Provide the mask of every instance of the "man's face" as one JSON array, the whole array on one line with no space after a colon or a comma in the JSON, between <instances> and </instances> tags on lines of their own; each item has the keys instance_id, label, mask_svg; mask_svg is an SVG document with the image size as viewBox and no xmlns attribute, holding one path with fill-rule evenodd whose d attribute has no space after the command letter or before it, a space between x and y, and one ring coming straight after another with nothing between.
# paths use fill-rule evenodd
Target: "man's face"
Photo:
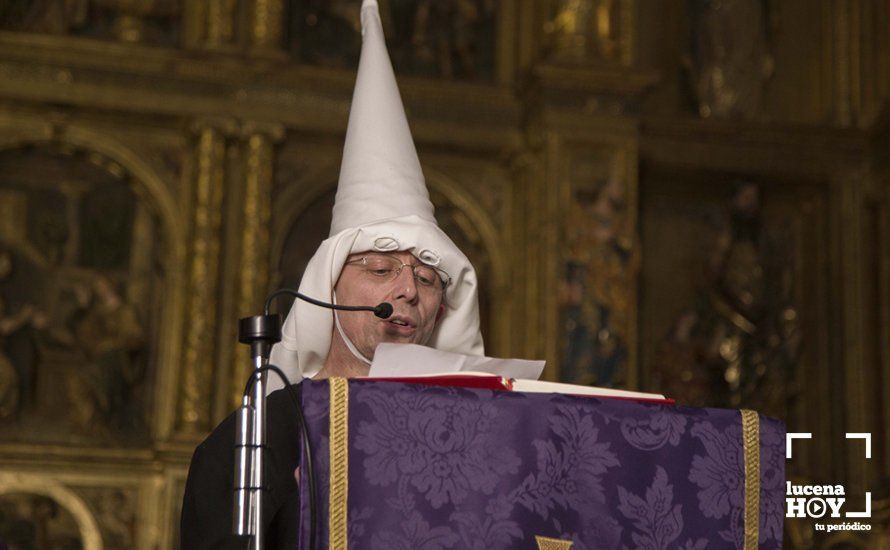
<instances>
[{"instance_id":1,"label":"man's face","mask_svg":"<svg viewBox=\"0 0 890 550\"><path fill-rule=\"evenodd\" d=\"M358 312L339 311L337 314L344 332L363 355L369 359L373 358L376 347L380 342L426 344L429 340L437 322L445 312L443 283L437 279L434 285L425 285L416 280L412 269L404 266L396 276L388 276L381 270L375 270L382 258L394 258L402 264L413 266L423 264L409 252L376 253L366 252L349 255L335 287L337 303L344 305L365 305L374 306L382 302L390 302L395 312L387 319L381 319L366 311Z\"/></svg>"}]
</instances>

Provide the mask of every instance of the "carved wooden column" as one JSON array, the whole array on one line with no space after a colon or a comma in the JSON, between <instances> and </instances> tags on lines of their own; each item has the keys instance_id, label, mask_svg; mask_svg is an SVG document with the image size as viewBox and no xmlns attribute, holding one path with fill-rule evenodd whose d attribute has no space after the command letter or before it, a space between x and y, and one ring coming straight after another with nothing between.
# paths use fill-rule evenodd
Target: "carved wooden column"
<instances>
[{"instance_id":1,"label":"carved wooden column","mask_svg":"<svg viewBox=\"0 0 890 550\"><path fill-rule=\"evenodd\" d=\"M876 276L879 307L876 352L880 359L880 364L876 366L878 379L885 382L877 386L880 398L885 405L890 402L890 385L886 381L890 380L890 121L883 123L883 128L878 134L874 148L875 154L876 184L880 198L879 206L876 210L877 254L878 259ZM874 477L890 477L890 423L885 416L878 420L878 432L873 437L883 440L883 462L879 462L874 466L880 474ZM890 545L890 526L886 531L887 541Z\"/></svg>"},{"instance_id":2,"label":"carved wooden column","mask_svg":"<svg viewBox=\"0 0 890 550\"><path fill-rule=\"evenodd\" d=\"M213 368L216 358L216 326L220 257L220 231L225 173L226 135L231 132L231 123L223 120L205 120L195 126L198 137L191 223L192 227L188 271L188 291L185 316L185 339L182 363L182 378L177 427L181 432L200 432L209 428L211 389L213 385Z\"/></svg>"},{"instance_id":3,"label":"carved wooden column","mask_svg":"<svg viewBox=\"0 0 890 550\"><path fill-rule=\"evenodd\" d=\"M255 53L275 55L281 55L283 44L284 10L284 0L253 0L250 26L251 48Z\"/></svg>"},{"instance_id":4,"label":"carved wooden column","mask_svg":"<svg viewBox=\"0 0 890 550\"><path fill-rule=\"evenodd\" d=\"M887 79L890 72L890 58L886 46L887 42L885 29L890 22L890 12L882 2L871 0L833 0L822 4L825 40L829 54L825 71L829 80L826 85L831 102L831 121L842 126L867 127L873 123L890 91Z\"/></svg>"},{"instance_id":5,"label":"carved wooden column","mask_svg":"<svg viewBox=\"0 0 890 550\"><path fill-rule=\"evenodd\" d=\"M840 245L837 262L838 279L843 281L840 297L843 322L841 330L842 364L837 367L843 374L843 414L842 431L872 433L873 459L865 459L863 443L845 440L837 448L839 452L831 454L835 468L844 472L844 484L850 504L861 510L864 491L871 491L874 499L881 494L874 489L887 474L887 452L883 453L884 465L879 462L882 457L880 443L890 431L881 415L874 414L887 401L886 379L881 371L886 368L886 316L887 311L886 216L886 117L880 116L881 109L886 111L888 56L886 52L886 29L890 13L882 3L871 0L833 0L822 5L827 55L825 59L826 95L830 101L827 119L836 126L866 128L876 136L871 144L873 157L866 163L840 168L833 178L838 197ZM839 428L833 435L837 440L844 436ZM881 504L874 502L874 507L881 510Z\"/></svg>"},{"instance_id":6,"label":"carved wooden column","mask_svg":"<svg viewBox=\"0 0 890 550\"><path fill-rule=\"evenodd\" d=\"M216 48L228 44L232 43L235 33L235 25L234 16L237 3L235 0L208 0L206 5L207 7L206 30L206 44L210 47Z\"/></svg>"},{"instance_id":7,"label":"carved wooden column","mask_svg":"<svg viewBox=\"0 0 890 550\"><path fill-rule=\"evenodd\" d=\"M541 289L535 282L539 279L541 243L536 238L540 229L540 209L535 206L540 203L536 194L538 187L534 183L542 178L543 164L539 149L532 143L525 143L523 149L512 153L508 160L511 177L515 183L511 190L512 225L511 230L514 236L514 244L511 284L516 294L514 305L514 311L516 318L524 320L519 324L522 330L511 336L510 353L515 356L524 357L543 357L541 342L540 304L542 299L539 293Z\"/></svg>"},{"instance_id":8,"label":"carved wooden column","mask_svg":"<svg viewBox=\"0 0 890 550\"><path fill-rule=\"evenodd\" d=\"M187 0L184 9L184 42L187 47L215 50L224 49L231 49L236 46L235 39L237 34L236 21L237 0Z\"/></svg>"},{"instance_id":9,"label":"carved wooden column","mask_svg":"<svg viewBox=\"0 0 890 550\"><path fill-rule=\"evenodd\" d=\"M831 72L832 78L833 120L844 127L855 123L858 105L855 88L859 83L859 68L858 63L852 63L855 52L850 49L856 45L853 41L858 35L857 30L851 24L851 19L855 12L855 7L847 0L829 2L831 26L829 30L830 43L833 51Z\"/></svg>"},{"instance_id":10,"label":"carved wooden column","mask_svg":"<svg viewBox=\"0 0 890 550\"><path fill-rule=\"evenodd\" d=\"M240 252L236 305L238 318L261 313L269 285L271 212L274 162L274 146L284 135L283 126L248 123L243 128L245 143L245 165L242 194ZM239 343L234 356L231 385L233 404L240 403L241 394L251 367L248 347Z\"/></svg>"}]
</instances>

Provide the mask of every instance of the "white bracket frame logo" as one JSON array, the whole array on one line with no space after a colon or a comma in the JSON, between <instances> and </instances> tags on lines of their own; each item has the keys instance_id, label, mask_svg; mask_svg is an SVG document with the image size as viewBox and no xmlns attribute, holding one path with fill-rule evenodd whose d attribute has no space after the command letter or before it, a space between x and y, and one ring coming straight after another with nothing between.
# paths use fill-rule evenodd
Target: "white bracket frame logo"
<instances>
[{"instance_id":1,"label":"white bracket frame logo","mask_svg":"<svg viewBox=\"0 0 890 550\"><path fill-rule=\"evenodd\" d=\"M844 439L863 439L865 442L865 456L866 460L870 460L872 455L872 434L860 432L847 432ZM812 439L812 433L808 432L788 432L786 435L786 460L792 458L792 442L797 439ZM851 518L871 518L871 491L865 491L865 512L846 512L845 516Z\"/></svg>"}]
</instances>

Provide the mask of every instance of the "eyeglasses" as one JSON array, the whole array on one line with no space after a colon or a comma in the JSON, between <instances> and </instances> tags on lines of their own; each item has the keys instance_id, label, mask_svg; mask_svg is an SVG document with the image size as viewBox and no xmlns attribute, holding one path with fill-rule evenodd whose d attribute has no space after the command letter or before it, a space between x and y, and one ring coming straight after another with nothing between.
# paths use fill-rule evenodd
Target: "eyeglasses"
<instances>
[{"instance_id":1,"label":"eyeglasses","mask_svg":"<svg viewBox=\"0 0 890 550\"><path fill-rule=\"evenodd\" d=\"M361 265L368 274L385 282L394 281L401 273L403 268L407 267L411 269L415 280L419 288L439 291L443 291L451 282L449 275L443 270L424 264L405 264L395 257L386 255L375 254L348 261L345 265L356 264Z\"/></svg>"}]
</instances>

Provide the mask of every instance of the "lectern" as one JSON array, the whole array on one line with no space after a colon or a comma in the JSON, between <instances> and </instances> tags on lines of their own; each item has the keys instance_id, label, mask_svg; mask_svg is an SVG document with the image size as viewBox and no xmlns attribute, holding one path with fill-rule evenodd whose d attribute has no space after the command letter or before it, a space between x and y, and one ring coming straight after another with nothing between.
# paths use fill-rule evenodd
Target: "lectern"
<instances>
[{"instance_id":1,"label":"lectern","mask_svg":"<svg viewBox=\"0 0 890 550\"><path fill-rule=\"evenodd\" d=\"M782 547L785 429L782 423L747 410L710 409L606 399L336 378L302 383L302 404L308 427L318 490L317 525L320 547L341 550L352 548L375 550L571 548L703 548L777 549ZM309 521L306 468L301 468L302 508L300 518L302 548L308 549Z\"/></svg>"}]
</instances>

